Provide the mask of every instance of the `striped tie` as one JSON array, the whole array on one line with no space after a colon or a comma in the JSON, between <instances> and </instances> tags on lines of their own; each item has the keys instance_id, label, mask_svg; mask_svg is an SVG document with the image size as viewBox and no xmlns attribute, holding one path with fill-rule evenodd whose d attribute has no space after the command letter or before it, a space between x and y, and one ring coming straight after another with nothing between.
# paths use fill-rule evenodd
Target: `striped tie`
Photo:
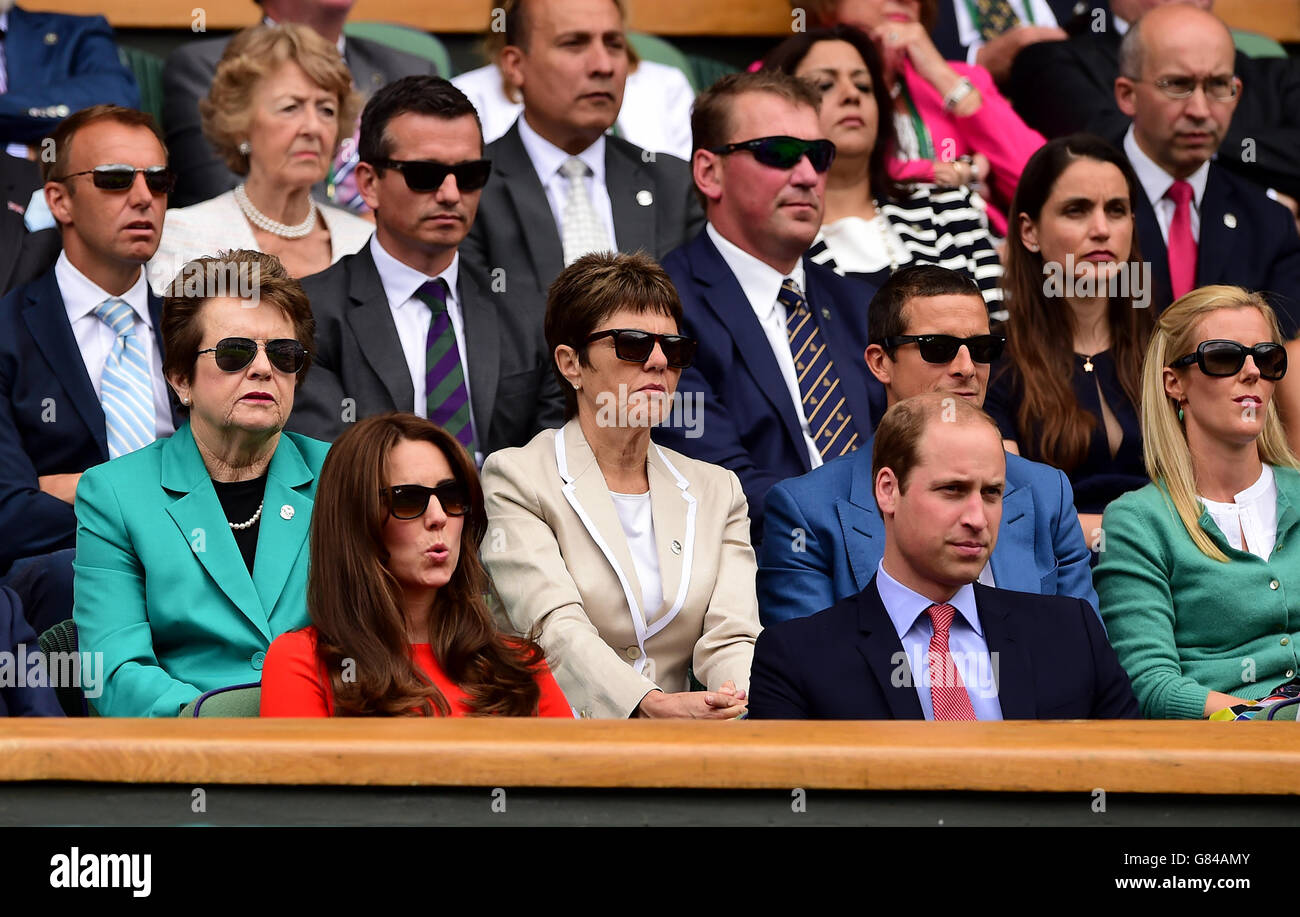
<instances>
[{"instance_id":1,"label":"striped tie","mask_svg":"<svg viewBox=\"0 0 1300 917\"><path fill-rule=\"evenodd\" d=\"M414 296L429 306L432 315L426 341L426 403L428 419L443 427L465 446L470 455L475 454L468 394L454 330L446 303L448 291L445 281L440 278L423 284Z\"/></svg>"},{"instance_id":2,"label":"striped tie","mask_svg":"<svg viewBox=\"0 0 1300 917\"><path fill-rule=\"evenodd\" d=\"M973 0L973 7L977 20L976 25L984 41L989 42L1020 24L1020 20L1007 0Z\"/></svg>"},{"instance_id":3,"label":"striped tie","mask_svg":"<svg viewBox=\"0 0 1300 917\"><path fill-rule=\"evenodd\" d=\"M135 315L130 305L122 299L110 298L95 308L94 314L112 329L117 338L104 365L101 386L101 400L104 412L110 459L135 451L155 440L155 414L151 375L142 343L133 331Z\"/></svg>"},{"instance_id":4,"label":"striped tie","mask_svg":"<svg viewBox=\"0 0 1300 917\"><path fill-rule=\"evenodd\" d=\"M823 458L838 456L857 449L858 435L853 431L851 411L845 406L845 398L830 354L820 338L819 328L802 294L791 278L785 278L777 299L787 310L786 326L795 365L803 408L814 443Z\"/></svg>"},{"instance_id":5,"label":"striped tie","mask_svg":"<svg viewBox=\"0 0 1300 917\"><path fill-rule=\"evenodd\" d=\"M970 697L950 653L949 644L950 628L956 612L954 606L947 604L933 604L926 611L933 625L933 633L929 645L928 657L933 721L956 720L972 721L976 719Z\"/></svg>"}]
</instances>

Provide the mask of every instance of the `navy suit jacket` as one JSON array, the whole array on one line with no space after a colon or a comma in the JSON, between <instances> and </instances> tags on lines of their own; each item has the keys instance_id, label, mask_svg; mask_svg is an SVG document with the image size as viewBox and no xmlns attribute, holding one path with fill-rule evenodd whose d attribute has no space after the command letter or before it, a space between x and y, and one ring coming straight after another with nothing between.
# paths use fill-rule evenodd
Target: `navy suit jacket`
<instances>
[{"instance_id":1,"label":"navy suit jacket","mask_svg":"<svg viewBox=\"0 0 1300 917\"><path fill-rule=\"evenodd\" d=\"M76 519L72 506L39 490L37 476L60 473L78 473L109 459L103 410L84 365L53 269L29 283L15 289L0 300L0 534L0 571L15 559L75 546ZM159 336L162 300L149 293L149 305L158 353L163 353Z\"/></svg>"},{"instance_id":2,"label":"navy suit jacket","mask_svg":"<svg viewBox=\"0 0 1300 917\"><path fill-rule=\"evenodd\" d=\"M775 485L768 494L757 584L761 620L765 627L786 620L810 616L866 588L874 578L885 547L885 527L874 498L872 470L872 440L856 452L839 458L807 474ZM1080 527L1068 477L1060 470L1008 453L1001 522L991 561L994 579L1000 589L1078 598L1099 607L1090 572L1090 554Z\"/></svg>"},{"instance_id":3,"label":"navy suit jacket","mask_svg":"<svg viewBox=\"0 0 1300 917\"><path fill-rule=\"evenodd\" d=\"M872 578L866 589L813 616L780 623L765 629L758 638L751 674L749 717L756 719L923 719L923 712L906 653ZM1139 710L1130 682L1091 607L1084 600L988 588L977 583L973 586L980 620L994 668L1003 719L1098 719L1139 718Z\"/></svg>"},{"instance_id":4,"label":"navy suit jacket","mask_svg":"<svg viewBox=\"0 0 1300 917\"><path fill-rule=\"evenodd\" d=\"M705 231L671 253L662 261L682 300L685 332L700 341L694 365L683 372L677 389L684 406L680 412L683 423L658 427L653 439L688 456L726 467L738 475L747 496L755 541L761 537L764 502L770 488L779 481L810 471L808 451L796 411L766 336L737 279ZM867 312L874 289L863 282L841 277L805 258L806 298L838 372L860 445L868 440L887 405L884 389L866 367L864 353L868 343Z\"/></svg>"},{"instance_id":5,"label":"navy suit jacket","mask_svg":"<svg viewBox=\"0 0 1300 917\"><path fill-rule=\"evenodd\" d=\"M4 46L8 91L0 95L0 144L16 142L34 144L71 113L99 103L111 103L137 109L141 100L132 72L121 63L111 28L102 16L80 16L41 12L31 12L15 7L9 11Z\"/></svg>"},{"instance_id":6,"label":"navy suit jacket","mask_svg":"<svg viewBox=\"0 0 1300 917\"><path fill-rule=\"evenodd\" d=\"M17 647L23 644L28 659L40 653L40 646L36 635L23 617L21 603L15 593L7 587L0 587L0 651L17 654ZM0 718L15 716L64 716L53 688L47 685L18 687L0 685ZM32 673L29 666L27 674Z\"/></svg>"}]
</instances>

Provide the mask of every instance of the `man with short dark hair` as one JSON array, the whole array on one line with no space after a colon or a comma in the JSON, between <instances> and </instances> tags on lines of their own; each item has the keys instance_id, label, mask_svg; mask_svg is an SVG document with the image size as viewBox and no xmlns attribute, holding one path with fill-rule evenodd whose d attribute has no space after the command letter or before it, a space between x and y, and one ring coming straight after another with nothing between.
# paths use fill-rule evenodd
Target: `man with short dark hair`
<instances>
[{"instance_id":1,"label":"man with short dark hair","mask_svg":"<svg viewBox=\"0 0 1300 917\"><path fill-rule=\"evenodd\" d=\"M1131 685L1092 607L1080 598L1035 595L987 586L977 581L996 545L1004 509L1006 458L997 426L977 406L956 395L932 392L893 404L880 423L874 440L871 482L885 531L883 555L865 589L818 614L767 626L756 643L748 710L752 719L897 719L958 720L1136 718L1140 715Z\"/></svg>"},{"instance_id":2,"label":"man with short dark hair","mask_svg":"<svg viewBox=\"0 0 1300 917\"><path fill-rule=\"evenodd\" d=\"M810 473L778 483L768 494L757 584L761 618L765 624L811 615L867 587L885 548L884 523L873 496L871 470L872 439L854 454L831 461ZM1004 339L992 334L978 288L965 276L934 265L915 265L897 271L871 301L866 366L885 388L890 406L923 393L940 392L981 408L986 394L991 362L1001 354ZM1006 458L1005 523L987 567L977 573L982 584L1025 592L1074 596L1098 605L1089 569L1090 556L1078 519L1069 482L1062 471L1009 454Z\"/></svg>"},{"instance_id":3,"label":"man with short dark hair","mask_svg":"<svg viewBox=\"0 0 1300 917\"><path fill-rule=\"evenodd\" d=\"M547 288L564 267L590 251L646 252L659 259L699 230L703 218L692 192L689 166L677 157L648 151L606 133L614 125L622 103L628 68L627 39L621 12L613 0L528 0L516 6L506 22L507 45L500 55L501 70L522 95L524 110L509 131L486 148L495 174L481 201L479 219L466 242L464 256L515 302L540 307L545 303Z\"/></svg>"},{"instance_id":4,"label":"man with short dark hair","mask_svg":"<svg viewBox=\"0 0 1300 917\"><path fill-rule=\"evenodd\" d=\"M826 178L835 149L819 127L820 96L805 82L775 71L726 75L698 98L692 119L694 180L709 216L706 230L663 260L683 300L686 333L700 341L696 361L680 378L679 397L698 402L700 417L694 428L665 426L656 431L655 439L692 457L724 466L738 474L746 493L756 542L761 535L765 500L772 485L862 446L885 407L884 391L860 362L867 342L865 315L873 288L811 262L805 255L821 224Z\"/></svg>"},{"instance_id":5,"label":"man with short dark hair","mask_svg":"<svg viewBox=\"0 0 1300 917\"><path fill-rule=\"evenodd\" d=\"M458 250L474 222L491 166L483 157L482 135L474 108L458 89L439 77L412 76L391 84L372 96L361 117L358 188L375 214L377 228L367 247L304 281L317 325L312 371L299 392L289 427L295 431L332 441L352 422L390 410L412 411L448 429L479 459L499 448L524 445L540 429L562 423L560 394L542 332L542 313L497 293L468 269Z\"/></svg>"}]
</instances>

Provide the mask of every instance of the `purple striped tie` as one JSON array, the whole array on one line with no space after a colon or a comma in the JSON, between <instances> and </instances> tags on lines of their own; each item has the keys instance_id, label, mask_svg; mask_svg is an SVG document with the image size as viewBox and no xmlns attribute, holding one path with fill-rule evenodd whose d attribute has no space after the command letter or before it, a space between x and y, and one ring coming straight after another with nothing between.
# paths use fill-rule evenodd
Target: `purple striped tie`
<instances>
[{"instance_id":1,"label":"purple striped tie","mask_svg":"<svg viewBox=\"0 0 1300 917\"><path fill-rule=\"evenodd\" d=\"M416 298L428 305L431 311L431 319L426 341L426 403L428 419L444 428L463 444L472 457L475 452L468 394L454 330L446 303L448 291L445 281L440 278L426 283L415 293Z\"/></svg>"}]
</instances>

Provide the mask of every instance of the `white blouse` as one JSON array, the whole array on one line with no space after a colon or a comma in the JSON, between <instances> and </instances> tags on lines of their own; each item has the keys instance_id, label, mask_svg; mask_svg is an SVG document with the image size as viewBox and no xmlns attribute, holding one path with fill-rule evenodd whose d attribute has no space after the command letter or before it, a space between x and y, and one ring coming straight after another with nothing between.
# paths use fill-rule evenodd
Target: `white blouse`
<instances>
[{"instance_id":1,"label":"white blouse","mask_svg":"<svg viewBox=\"0 0 1300 917\"><path fill-rule=\"evenodd\" d=\"M840 272L855 273L871 273L912 262L912 254L887 217L878 210L876 216L870 220L855 216L848 216L822 226L820 233Z\"/></svg>"},{"instance_id":2,"label":"white blouse","mask_svg":"<svg viewBox=\"0 0 1300 917\"><path fill-rule=\"evenodd\" d=\"M1228 503L1215 502L1198 495L1206 510L1234 549L1253 553L1267 562L1275 546L1277 525L1277 489L1273 471L1269 465L1264 464L1259 479L1250 487L1234 496L1234 502ZM1241 543L1244 531L1246 546Z\"/></svg>"},{"instance_id":3,"label":"white blouse","mask_svg":"<svg viewBox=\"0 0 1300 917\"><path fill-rule=\"evenodd\" d=\"M638 580L641 586L642 618L648 620L664 603L661 574L655 538L650 493L636 494L623 494L610 491L612 498L627 540Z\"/></svg>"}]
</instances>

